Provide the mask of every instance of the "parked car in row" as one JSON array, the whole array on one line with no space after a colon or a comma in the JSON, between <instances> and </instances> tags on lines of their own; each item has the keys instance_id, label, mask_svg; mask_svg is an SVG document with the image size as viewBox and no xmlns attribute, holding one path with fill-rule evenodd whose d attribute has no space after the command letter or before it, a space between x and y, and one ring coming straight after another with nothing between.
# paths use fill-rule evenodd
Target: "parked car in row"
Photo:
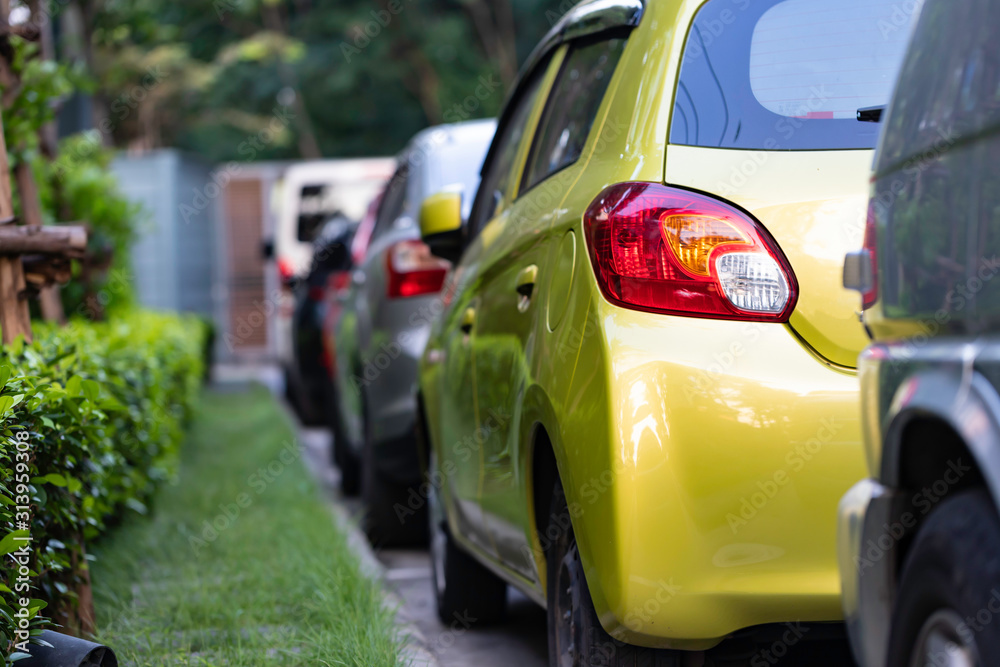
<instances>
[{"instance_id":1,"label":"parked car in row","mask_svg":"<svg viewBox=\"0 0 1000 667\"><path fill-rule=\"evenodd\" d=\"M478 172L496 125L491 119L433 127L416 135L399 157L396 170L383 193L372 229L363 231L364 256L355 269L334 337L336 383L333 409L335 458L340 462L344 491L353 493L359 486L366 510L365 525L370 537L381 545L418 542L426 535L426 521L400 521L397 505L405 506L411 488L420 486L422 469L415 439L416 402L414 395L419 355L423 352L432 319L441 308L440 293L449 264L432 255L421 240L417 218L423 198L450 185L471 190L477 185Z\"/></svg>"},{"instance_id":2,"label":"parked car in row","mask_svg":"<svg viewBox=\"0 0 1000 667\"><path fill-rule=\"evenodd\" d=\"M322 396L317 396L299 373L293 320L296 310L295 288L311 272L314 243L318 233L331 217L338 214L356 222L362 218L371 200L383 187L393 172L394 162L391 158L362 158L352 159L311 161L293 165L286 170L281 183L280 206L273 239L265 253L275 262L279 282L288 297L278 304L275 330L277 355L283 371L287 399L305 422L314 425L326 422L318 406L322 405Z\"/></svg>"},{"instance_id":3,"label":"parked car in row","mask_svg":"<svg viewBox=\"0 0 1000 667\"><path fill-rule=\"evenodd\" d=\"M455 263L420 364L418 403L429 463L431 554L438 612L445 623L464 613L485 622L502 616L509 584L547 608L551 665L747 664L777 643L791 656L821 639L821 657L793 664L849 664L843 629L835 530L838 500L864 473L855 360L869 339L856 314L856 296L841 286L842 261L864 216L878 124L858 121L858 110L886 104L903 57L909 28L878 35L878 18L895 16L893 0L853 3L825 0L648 0L590 0L571 9L536 48L508 99L483 168L468 220L462 220L462 193L444 192L426 200L419 216L424 240L436 255ZM391 420L375 417L372 433Z\"/></svg>"},{"instance_id":4,"label":"parked car in row","mask_svg":"<svg viewBox=\"0 0 1000 667\"><path fill-rule=\"evenodd\" d=\"M887 111L874 176L864 250L847 259L844 283L863 292L864 321L875 341L861 356L862 415L868 475L845 496L840 506L839 543L845 614L856 659L865 667L984 666L1000 665L1000 478L1000 255L1000 105L998 98L1000 51L993 34L1000 23L1000 2L926 0L892 102Z\"/></svg>"},{"instance_id":5,"label":"parked car in row","mask_svg":"<svg viewBox=\"0 0 1000 667\"><path fill-rule=\"evenodd\" d=\"M375 225L383 194L379 193L372 201L368 210L353 234L349 249L350 271L336 274L328 283L325 295L325 306L322 326L323 366L328 378L325 408L326 423L332 436L331 461L340 471L340 487L343 494L349 497L357 496L360 491L360 463L357 457L351 454L345 446L340 446L344 439L339 423L337 385L338 375L336 365L337 355L336 330L350 299L353 268L363 263Z\"/></svg>"},{"instance_id":6,"label":"parked car in row","mask_svg":"<svg viewBox=\"0 0 1000 667\"><path fill-rule=\"evenodd\" d=\"M293 374L296 379L296 407L304 423L315 426L328 424L327 410L332 399L332 380L330 360L326 354L324 338L324 326L332 300L348 282L352 265L350 246L358 223L338 212L323 224L317 233L307 275L294 285L294 310L292 318Z\"/></svg>"}]
</instances>

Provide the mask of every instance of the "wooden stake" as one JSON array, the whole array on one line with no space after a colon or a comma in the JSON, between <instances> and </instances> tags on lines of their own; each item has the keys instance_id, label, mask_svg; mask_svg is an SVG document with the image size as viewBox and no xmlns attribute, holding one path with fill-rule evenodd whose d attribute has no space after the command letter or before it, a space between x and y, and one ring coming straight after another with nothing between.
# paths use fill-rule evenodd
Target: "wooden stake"
<instances>
[{"instance_id":1,"label":"wooden stake","mask_svg":"<svg viewBox=\"0 0 1000 667\"><path fill-rule=\"evenodd\" d=\"M36 183L30 165L22 161L15 168L14 172L21 203L22 221L29 226L42 226L43 220L40 199Z\"/></svg>"},{"instance_id":2,"label":"wooden stake","mask_svg":"<svg viewBox=\"0 0 1000 667\"><path fill-rule=\"evenodd\" d=\"M0 255L43 254L66 256L80 258L85 254L88 235L86 227L79 225L37 226L16 226L6 225L0 227Z\"/></svg>"},{"instance_id":3,"label":"wooden stake","mask_svg":"<svg viewBox=\"0 0 1000 667\"><path fill-rule=\"evenodd\" d=\"M27 225L43 225L41 204L33 172L29 164L21 162L16 169L16 177L24 214L24 220ZM40 56L43 61L51 61L55 59L52 29L52 17L47 15L47 0L29 0L28 4L31 11L31 24L39 27ZM66 318L58 284L49 284L40 288L39 295L40 310L43 320L65 325ZM51 160L56 159L58 147L56 125L54 121L50 121L40 128L39 135L42 154Z\"/></svg>"},{"instance_id":4,"label":"wooden stake","mask_svg":"<svg viewBox=\"0 0 1000 667\"><path fill-rule=\"evenodd\" d=\"M29 309L24 290L26 286L24 273L20 257L16 256L0 256L0 328L2 328L2 341L4 345L10 344L19 336L23 336L28 343L32 340L32 334ZM2 111L0 111L0 219L8 219L14 216L10 176L10 171L3 129ZM2 229L11 229L8 225Z\"/></svg>"},{"instance_id":5,"label":"wooden stake","mask_svg":"<svg viewBox=\"0 0 1000 667\"><path fill-rule=\"evenodd\" d=\"M24 336L26 342L32 342L32 333L30 315L25 291L26 282L20 257L5 257L0 257L0 326L2 326L2 341L4 345L12 343L19 335Z\"/></svg>"},{"instance_id":6,"label":"wooden stake","mask_svg":"<svg viewBox=\"0 0 1000 667\"><path fill-rule=\"evenodd\" d=\"M8 220L13 218L14 214L9 165L6 146L5 137L3 131L3 112L0 108L0 220Z\"/></svg>"}]
</instances>

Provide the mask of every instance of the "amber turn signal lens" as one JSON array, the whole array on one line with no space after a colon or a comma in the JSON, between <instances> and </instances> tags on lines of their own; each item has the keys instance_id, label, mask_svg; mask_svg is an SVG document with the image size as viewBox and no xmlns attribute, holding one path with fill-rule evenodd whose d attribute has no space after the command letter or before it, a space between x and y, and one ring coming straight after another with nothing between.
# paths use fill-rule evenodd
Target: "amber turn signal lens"
<instances>
[{"instance_id":1,"label":"amber turn signal lens","mask_svg":"<svg viewBox=\"0 0 1000 667\"><path fill-rule=\"evenodd\" d=\"M672 215L663 219L662 226L664 238L682 267L694 275L710 276L709 259L714 248L724 244L732 244L751 245L750 239L732 224L715 218L695 215Z\"/></svg>"}]
</instances>

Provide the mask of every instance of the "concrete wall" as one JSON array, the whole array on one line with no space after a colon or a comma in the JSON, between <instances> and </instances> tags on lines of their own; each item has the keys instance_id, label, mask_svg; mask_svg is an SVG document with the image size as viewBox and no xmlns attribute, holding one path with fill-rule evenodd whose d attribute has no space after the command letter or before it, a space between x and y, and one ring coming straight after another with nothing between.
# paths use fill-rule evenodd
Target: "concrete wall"
<instances>
[{"instance_id":1,"label":"concrete wall","mask_svg":"<svg viewBox=\"0 0 1000 667\"><path fill-rule=\"evenodd\" d=\"M114 160L113 167L125 195L142 206L145 214L138 241L133 248L131 257L137 297L140 303L148 308L193 312L215 319L218 306L213 297L215 285L219 285L221 273L217 265L218 249L217 226L219 202L217 196L211 197L211 170L208 165L174 150L163 149L137 157L123 156Z\"/></svg>"}]
</instances>

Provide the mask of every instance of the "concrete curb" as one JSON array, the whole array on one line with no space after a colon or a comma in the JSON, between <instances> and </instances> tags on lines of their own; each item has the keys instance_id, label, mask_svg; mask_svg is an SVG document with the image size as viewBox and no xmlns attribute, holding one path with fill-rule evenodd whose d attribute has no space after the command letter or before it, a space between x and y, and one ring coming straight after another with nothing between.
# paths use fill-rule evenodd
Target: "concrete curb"
<instances>
[{"instance_id":1,"label":"concrete curb","mask_svg":"<svg viewBox=\"0 0 1000 667\"><path fill-rule=\"evenodd\" d=\"M385 603L390 608L396 610L397 625L404 643L402 652L405 664L414 667L439 667L438 659L429 651L427 639L415 625L401 620L400 612L405 604L400 598L385 587L385 569L375 555L366 537L341 503L334 502L331 506L335 521L346 536L349 546L359 558L362 572L367 576L383 584Z\"/></svg>"}]
</instances>

